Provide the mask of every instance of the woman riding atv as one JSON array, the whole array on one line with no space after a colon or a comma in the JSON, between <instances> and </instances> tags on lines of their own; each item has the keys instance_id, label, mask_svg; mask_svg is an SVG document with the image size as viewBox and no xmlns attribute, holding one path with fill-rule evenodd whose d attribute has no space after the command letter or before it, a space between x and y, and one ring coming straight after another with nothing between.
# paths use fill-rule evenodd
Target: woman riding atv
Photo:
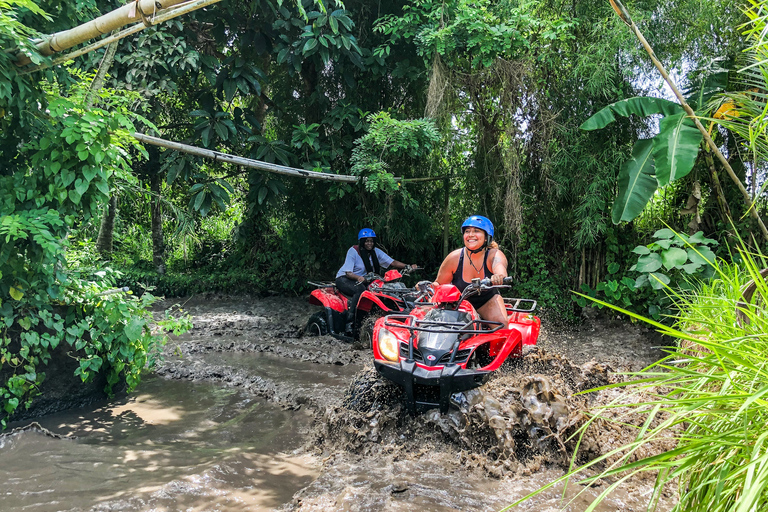
<instances>
[{"instance_id":1,"label":"woman riding atv","mask_svg":"<svg viewBox=\"0 0 768 512\"><path fill-rule=\"evenodd\" d=\"M462 229L464 247L451 252L442 263L433 286L453 284L462 292L474 278L490 278L493 285L501 285L507 275L507 259L494 240L494 226L488 218L478 215L472 215L463 222ZM483 320L499 322L503 325L507 324L508 318L503 299L497 289L492 289L467 298Z\"/></svg>"},{"instance_id":2,"label":"woman riding atv","mask_svg":"<svg viewBox=\"0 0 768 512\"><path fill-rule=\"evenodd\" d=\"M359 244L349 248L344 263L337 273L335 282L336 288L346 295L351 296L347 312L347 331L351 331L355 315L355 310L361 294L367 289L368 285L364 276L369 273L380 274L381 267L387 268L391 266L397 269L403 269L409 266L392 258L376 246L376 234L371 228L364 228L359 231L358 236ZM415 264L410 265L414 270L419 266Z\"/></svg>"}]
</instances>

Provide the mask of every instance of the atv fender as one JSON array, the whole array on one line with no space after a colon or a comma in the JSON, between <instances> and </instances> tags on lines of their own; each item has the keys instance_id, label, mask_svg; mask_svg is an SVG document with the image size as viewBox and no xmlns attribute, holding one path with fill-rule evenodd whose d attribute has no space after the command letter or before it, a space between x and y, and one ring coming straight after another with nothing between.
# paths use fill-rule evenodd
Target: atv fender
<instances>
[{"instance_id":1,"label":"atv fender","mask_svg":"<svg viewBox=\"0 0 768 512\"><path fill-rule=\"evenodd\" d=\"M341 312L346 312L347 308L347 298L340 294L327 291L324 287L320 289L316 289L312 291L308 300L310 304L322 306Z\"/></svg>"},{"instance_id":2,"label":"atv fender","mask_svg":"<svg viewBox=\"0 0 768 512\"><path fill-rule=\"evenodd\" d=\"M390 311L399 312L400 308L396 304L394 300L387 300L388 304L380 299L378 296L366 290L363 293L358 301L357 310L368 312L375 306L379 307L383 311Z\"/></svg>"},{"instance_id":3,"label":"atv fender","mask_svg":"<svg viewBox=\"0 0 768 512\"><path fill-rule=\"evenodd\" d=\"M536 345L540 333L541 323L539 317L525 313L515 312L509 316L509 329L517 330L522 335L523 345Z\"/></svg>"}]
</instances>

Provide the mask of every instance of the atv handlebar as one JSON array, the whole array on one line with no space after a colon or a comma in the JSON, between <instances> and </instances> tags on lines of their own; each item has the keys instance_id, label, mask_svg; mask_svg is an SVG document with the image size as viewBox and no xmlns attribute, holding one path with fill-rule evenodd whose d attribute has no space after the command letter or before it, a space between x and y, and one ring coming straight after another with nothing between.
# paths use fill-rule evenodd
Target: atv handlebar
<instances>
[{"instance_id":1,"label":"atv handlebar","mask_svg":"<svg viewBox=\"0 0 768 512\"><path fill-rule=\"evenodd\" d=\"M424 268L422 267L418 267L414 268L410 265L406 265L406 267L400 270L399 270L402 275L405 276L412 274L412 273L424 270Z\"/></svg>"}]
</instances>

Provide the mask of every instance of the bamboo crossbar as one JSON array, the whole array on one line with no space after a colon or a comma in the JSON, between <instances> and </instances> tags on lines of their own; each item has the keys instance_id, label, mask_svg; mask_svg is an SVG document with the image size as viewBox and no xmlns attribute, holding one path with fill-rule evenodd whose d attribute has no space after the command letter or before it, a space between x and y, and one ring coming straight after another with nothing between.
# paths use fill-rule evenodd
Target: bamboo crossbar
<instances>
[{"instance_id":1,"label":"bamboo crossbar","mask_svg":"<svg viewBox=\"0 0 768 512\"><path fill-rule=\"evenodd\" d=\"M154 145L218 161L290 176L331 181L354 183L360 182L364 178L359 176L340 175L328 173L311 171L261 161L201 148L142 134L137 132L132 135L142 143Z\"/></svg>"},{"instance_id":2,"label":"bamboo crossbar","mask_svg":"<svg viewBox=\"0 0 768 512\"><path fill-rule=\"evenodd\" d=\"M202 148L143 134L136 131L132 136L143 143L166 148L218 161L290 176L321 180L354 183L365 181L366 177L319 172L285 166L228 154ZM410 178L394 178L396 182L423 182L441 180L448 180L449 176L438 176L436 177Z\"/></svg>"}]
</instances>

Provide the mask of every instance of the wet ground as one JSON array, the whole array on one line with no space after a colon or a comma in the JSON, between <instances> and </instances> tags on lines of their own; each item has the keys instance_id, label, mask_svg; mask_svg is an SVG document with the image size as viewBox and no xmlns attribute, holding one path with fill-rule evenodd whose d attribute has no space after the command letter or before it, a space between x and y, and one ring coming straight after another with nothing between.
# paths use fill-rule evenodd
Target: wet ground
<instances>
[{"instance_id":1,"label":"wet ground","mask_svg":"<svg viewBox=\"0 0 768 512\"><path fill-rule=\"evenodd\" d=\"M133 394L110 403L39 419L40 426L0 438L0 481L8 482L0 497L0 510L185 510L398 511L499 510L564 474L575 444L569 436L584 420L583 412L616 396L616 391L576 396L576 392L618 380L616 371L639 370L663 356L661 341L646 329L613 321L589 322L577 331L553 331L544 324L538 348L501 368L483 388L470 392L446 415L435 411L412 418L405 411L398 388L376 377L369 354L329 337L303 337L303 323L316 308L299 298L198 297L183 302L183 308L193 316L193 330L168 342L163 363ZM556 486L513 510L582 511L610 482L593 489ZM650 480L631 482L612 494L597 510L645 511L652 486ZM582 444L584 460L609 451L633 433L598 424L587 433ZM663 498L661 510L668 508L668 497Z\"/></svg>"}]
</instances>

